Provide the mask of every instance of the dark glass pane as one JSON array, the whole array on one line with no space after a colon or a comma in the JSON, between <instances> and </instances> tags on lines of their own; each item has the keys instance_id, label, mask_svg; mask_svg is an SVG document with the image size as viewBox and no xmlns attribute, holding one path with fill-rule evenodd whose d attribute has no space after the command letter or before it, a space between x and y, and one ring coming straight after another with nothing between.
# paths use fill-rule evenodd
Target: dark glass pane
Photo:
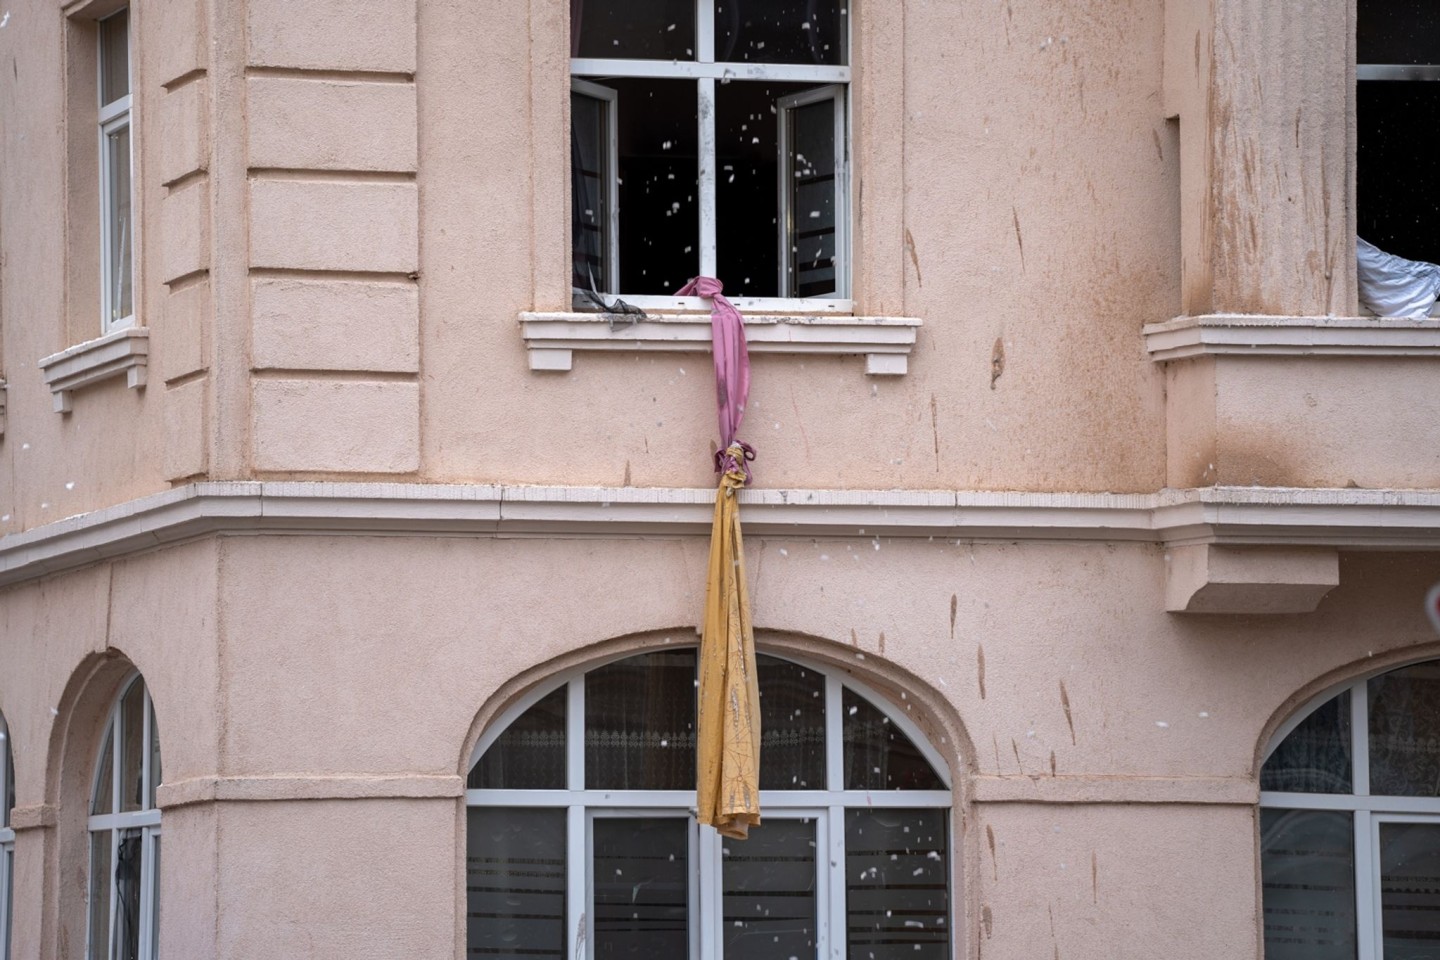
<instances>
[{"instance_id":1,"label":"dark glass pane","mask_svg":"<svg viewBox=\"0 0 1440 960\"><path fill-rule=\"evenodd\" d=\"M1379 825L1383 943L1384 960L1432 960L1440 954L1440 823L1383 823Z\"/></svg>"},{"instance_id":2,"label":"dark glass pane","mask_svg":"<svg viewBox=\"0 0 1440 960\"><path fill-rule=\"evenodd\" d=\"M99 22L100 102L103 106L123 97L130 93L129 65L128 11L123 10Z\"/></svg>"},{"instance_id":3,"label":"dark glass pane","mask_svg":"<svg viewBox=\"0 0 1440 960\"><path fill-rule=\"evenodd\" d=\"M1270 791L1346 794L1352 792L1350 694L1346 691L1313 712L1286 737L1266 761L1261 773L1261 790Z\"/></svg>"},{"instance_id":4,"label":"dark glass pane","mask_svg":"<svg viewBox=\"0 0 1440 960\"><path fill-rule=\"evenodd\" d=\"M715 57L717 62L744 62L840 65L847 63L848 0L717 0L715 10Z\"/></svg>"},{"instance_id":5,"label":"dark glass pane","mask_svg":"<svg viewBox=\"0 0 1440 960\"><path fill-rule=\"evenodd\" d=\"M1260 813L1265 960L1354 960L1356 952L1353 844L1353 815L1348 812L1262 809Z\"/></svg>"},{"instance_id":6,"label":"dark glass pane","mask_svg":"<svg viewBox=\"0 0 1440 960\"><path fill-rule=\"evenodd\" d=\"M1440 233L1433 228L1440 211L1440 165L1428 161L1416 145L1416 131L1430 131L1440 126L1440 81L1364 81L1357 83L1357 150L1356 173L1358 235L1385 251L1412 260L1440 262Z\"/></svg>"},{"instance_id":7,"label":"dark glass pane","mask_svg":"<svg viewBox=\"0 0 1440 960\"><path fill-rule=\"evenodd\" d=\"M140 960L139 945L140 914L142 903L143 848L140 829L121 831L117 852L114 878L115 886L114 947L116 960Z\"/></svg>"},{"instance_id":8,"label":"dark glass pane","mask_svg":"<svg viewBox=\"0 0 1440 960\"><path fill-rule=\"evenodd\" d=\"M695 789L696 655L694 650L643 654L595 669L585 677L585 784L591 789Z\"/></svg>"},{"instance_id":9,"label":"dark glass pane","mask_svg":"<svg viewBox=\"0 0 1440 960\"><path fill-rule=\"evenodd\" d=\"M570 0L572 56L587 58L603 58L693 60L695 37L695 0Z\"/></svg>"},{"instance_id":10,"label":"dark glass pane","mask_svg":"<svg viewBox=\"0 0 1440 960\"><path fill-rule=\"evenodd\" d=\"M814 821L808 820L767 819L763 825L751 829L746 841L723 840L723 956L745 960L784 960L791 957L814 957L816 940L816 846Z\"/></svg>"},{"instance_id":11,"label":"dark glass pane","mask_svg":"<svg viewBox=\"0 0 1440 960\"><path fill-rule=\"evenodd\" d=\"M163 782L162 775L162 763L157 721L155 717L152 703L150 714L151 718L150 739L150 781L148 787L148 800L147 807L152 808L156 807L155 795L156 787Z\"/></svg>"},{"instance_id":12,"label":"dark glass pane","mask_svg":"<svg viewBox=\"0 0 1440 960\"><path fill-rule=\"evenodd\" d=\"M781 789L825 789L825 705L823 676L813 670L768 656L757 656L762 728L760 786L762 790Z\"/></svg>"},{"instance_id":13,"label":"dark glass pane","mask_svg":"<svg viewBox=\"0 0 1440 960\"><path fill-rule=\"evenodd\" d=\"M104 745L97 763L96 782L91 811L92 814L106 814L115 812L113 790L113 768L114 758L113 749L114 727L113 723L107 728Z\"/></svg>"},{"instance_id":14,"label":"dark glass pane","mask_svg":"<svg viewBox=\"0 0 1440 960\"><path fill-rule=\"evenodd\" d=\"M566 741L567 687L563 685L523 712L486 751L470 772L467 783L468 789L566 789Z\"/></svg>"},{"instance_id":15,"label":"dark glass pane","mask_svg":"<svg viewBox=\"0 0 1440 960\"><path fill-rule=\"evenodd\" d=\"M938 776L907 735L896 727L888 718L865 699L847 688L843 691L844 789L890 790L899 789L940 790L946 789Z\"/></svg>"},{"instance_id":16,"label":"dark glass pane","mask_svg":"<svg viewBox=\"0 0 1440 960\"><path fill-rule=\"evenodd\" d=\"M827 99L796 106L787 113L789 150L786 187L789 197L789 221L786 225L788 288L792 295L801 297L832 296L837 293L837 233L836 182L838 173L835 128L837 100Z\"/></svg>"},{"instance_id":17,"label":"dark glass pane","mask_svg":"<svg viewBox=\"0 0 1440 960\"><path fill-rule=\"evenodd\" d=\"M107 194L108 250L108 284L109 322L117 322L133 315L133 229L131 211L130 126L127 124L108 131L105 137Z\"/></svg>"},{"instance_id":18,"label":"dark glass pane","mask_svg":"<svg viewBox=\"0 0 1440 960\"><path fill-rule=\"evenodd\" d=\"M141 810L144 798L143 783L143 765L145 746L143 719L144 714L145 690L143 681L136 680L126 691L120 705L120 799L122 812Z\"/></svg>"},{"instance_id":19,"label":"dark glass pane","mask_svg":"<svg viewBox=\"0 0 1440 960\"><path fill-rule=\"evenodd\" d=\"M620 293L672 295L699 271L698 122L698 89L692 80L607 79L600 85L617 91L619 253Z\"/></svg>"},{"instance_id":20,"label":"dark glass pane","mask_svg":"<svg viewBox=\"0 0 1440 960\"><path fill-rule=\"evenodd\" d=\"M614 293L609 289L610 199L610 182L615 173L610 167L609 142L609 104L606 99L571 90L571 107L572 152L571 161L572 201L572 285L583 290Z\"/></svg>"},{"instance_id":21,"label":"dark glass pane","mask_svg":"<svg viewBox=\"0 0 1440 960\"><path fill-rule=\"evenodd\" d=\"M668 960L689 956L688 820L677 818L619 818L597 817L593 820L594 930L596 960L616 958Z\"/></svg>"},{"instance_id":22,"label":"dark glass pane","mask_svg":"<svg viewBox=\"0 0 1440 960\"><path fill-rule=\"evenodd\" d=\"M566 956L566 812L562 809L471 808L467 809L467 956L506 960Z\"/></svg>"},{"instance_id":23,"label":"dark glass pane","mask_svg":"<svg viewBox=\"0 0 1440 960\"><path fill-rule=\"evenodd\" d=\"M1440 63L1440 6L1432 0L1359 0L1357 7L1357 62L1363 64L1417 64Z\"/></svg>"},{"instance_id":24,"label":"dark glass pane","mask_svg":"<svg viewBox=\"0 0 1440 960\"><path fill-rule=\"evenodd\" d=\"M109 960L111 919L110 909L111 857L112 834L109 830L91 833L90 869L88 890L89 898L89 936L90 946L87 960Z\"/></svg>"},{"instance_id":25,"label":"dark glass pane","mask_svg":"<svg viewBox=\"0 0 1440 960\"><path fill-rule=\"evenodd\" d=\"M947 810L854 809L846 811L846 866L847 924L846 939L849 956L871 960L939 960L949 957L949 918Z\"/></svg>"},{"instance_id":26,"label":"dark glass pane","mask_svg":"<svg viewBox=\"0 0 1440 960\"><path fill-rule=\"evenodd\" d=\"M1440 797L1440 662L1429 662L1397 670L1369 681L1369 740L1371 795Z\"/></svg>"}]
</instances>

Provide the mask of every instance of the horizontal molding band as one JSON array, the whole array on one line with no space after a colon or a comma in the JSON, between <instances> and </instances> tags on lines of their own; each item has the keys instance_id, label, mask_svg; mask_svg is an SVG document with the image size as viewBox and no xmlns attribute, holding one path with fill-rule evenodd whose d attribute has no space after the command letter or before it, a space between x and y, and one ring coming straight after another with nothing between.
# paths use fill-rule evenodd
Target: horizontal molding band
<instances>
[{"instance_id":1,"label":"horizontal molding band","mask_svg":"<svg viewBox=\"0 0 1440 960\"><path fill-rule=\"evenodd\" d=\"M217 533L629 538L706 536L713 519L714 490L710 488L665 488L250 481L195 483L0 538L0 586L101 560ZM931 538L961 541L1068 541L1335 547L1351 549L1440 550L1440 491L1229 487L1211 487L1144 494L747 489L740 494L747 536L796 538Z\"/></svg>"},{"instance_id":2,"label":"horizontal molding band","mask_svg":"<svg viewBox=\"0 0 1440 960\"><path fill-rule=\"evenodd\" d=\"M321 776L199 777L158 785L157 803L161 810L202 803L242 801L246 802L348 799L415 799L458 798L464 795L464 780L456 775L410 775L348 776Z\"/></svg>"},{"instance_id":3,"label":"horizontal molding band","mask_svg":"<svg viewBox=\"0 0 1440 960\"><path fill-rule=\"evenodd\" d=\"M1258 782L1248 778L1196 777L1041 776L1008 775L1004 776L977 776L971 779L971 799L977 803L1146 804L1256 805L1260 797Z\"/></svg>"},{"instance_id":4,"label":"horizontal molding band","mask_svg":"<svg viewBox=\"0 0 1440 960\"><path fill-rule=\"evenodd\" d=\"M1298 357L1440 357L1440 320L1367 317L1302 317L1228 314L1180 317L1166 322L1146 325L1142 330L1151 360L1162 362L1188 359L1201 356Z\"/></svg>"}]
</instances>

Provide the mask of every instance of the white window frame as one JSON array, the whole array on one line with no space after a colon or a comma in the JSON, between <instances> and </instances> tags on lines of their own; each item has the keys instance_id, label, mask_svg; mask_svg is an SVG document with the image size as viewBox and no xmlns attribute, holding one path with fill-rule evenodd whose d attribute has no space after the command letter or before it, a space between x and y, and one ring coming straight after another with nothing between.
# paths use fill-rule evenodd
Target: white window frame
<instances>
[{"instance_id":1,"label":"white window frame","mask_svg":"<svg viewBox=\"0 0 1440 960\"><path fill-rule=\"evenodd\" d=\"M473 769L492 745L526 711L559 688L566 688L566 789L466 789L466 807L566 809L566 943L587 943L583 960L593 960L594 938L586 935L587 917L593 916L592 822L598 816L689 817L692 837L691 893L692 958L720 960L722 951L722 838L713 828L695 823L695 791L586 789L584 782L585 696L584 675L608 664L653 651L641 649L572 669L535 688L496 717L473 748L468 769ZM760 791L760 805L766 819L812 818L816 826L816 958L841 957L846 943L845 814L848 809L937 809L945 812L951 951L960 950L954 931L955 872L959 861L949 819L953 798L949 764L915 723L872 689L848 676L842 681L832 670L786 653L774 653L777 658L815 672L824 679L825 721L825 768L827 784L843 785L843 693L846 688L870 703L906 735L940 779L943 790L859 790L829 789Z\"/></svg>"},{"instance_id":2,"label":"white window frame","mask_svg":"<svg viewBox=\"0 0 1440 960\"><path fill-rule=\"evenodd\" d=\"M777 187L780 229L777 233L778 253L779 289L785 290L790 281L794 254L789 233L795 228L790 199L794 173L794 161L791 141L794 109L831 100L834 126L833 138L837 149L837 159L834 185L835 235L834 241L836 253L835 266L837 286L841 292L848 292L848 255L849 218L846 214L848 193L848 162L840 159L839 152L846 139L846 84L833 84L778 98L777 102L779 170Z\"/></svg>"},{"instance_id":3,"label":"white window frame","mask_svg":"<svg viewBox=\"0 0 1440 960\"><path fill-rule=\"evenodd\" d=\"M577 78L571 78L571 91L604 103L606 142L601 146L605 153L602 189L606 196L607 216L604 228L606 248L609 253L603 280L607 291L619 288L619 227L618 130L618 90Z\"/></svg>"},{"instance_id":4,"label":"white window frame","mask_svg":"<svg viewBox=\"0 0 1440 960\"><path fill-rule=\"evenodd\" d=\"M718 260L716 240L717 168L716 157L716 82L801 82L850 87L855 13L852 0L847 18L844 65L737 62L716 62L714 24L716 0L695 0L696 22L695 61L575 57L570 60L571 78L695 79L697 88L698 148L697 194L699 199L699 274L715 277ZM836 293L833 297L731 297L732 302L741 310L764 313L851 312L851 253L849 245L852 206L849 193L852 125L848 95L840 112L844 122L836 143L837 188ZM645 310L708 309L700 297L682 298L660 294L631 294L612 288L603 293Z\"/></svg>"},{"instance_id":5,"label":"white window frame","mask_svg":"<svg viewBox=\"0 0 1440 960\"><path fill-rule=\"evenodd\" d=\"M1405 666L1379 670L1314 698L1279 727L1266 749L1261 767L1288 736L1317 709L1349 691L1350 697L1351 789L1350 794L1328 794L1262 790L1259 803L1262 808L1347 812L1353 815L1357 960L1381 960L1383 939L1378 831L1382 822L1440 822L1440 797L1371 796L1369 777L1369 681Z\"/></svg>"},{"instance_id":6,"label":"white window frame","mask_svg":"<svg viewBox=\"0 0 1440 960\"><path fill-rule=\"evenodd\" d=\"M104 100L105 57L103 44L97 42L96 81L98 112L98 164L100 183L101 303L101 335L133 326L135 322L135 273L134 222L136 218L134 151L135 138L132 121L133 73L133 22L127 22L126 35L128 76L125 95L107 104ZM108 137L126 126L130 128L129 144L130 222L122 225L115 222L111 212L111 163ZM120 278L119 267L112 255L115 239L130 249L131 312L125 316L111 319ZM125 8L100 20L97 24L129 10Z\"/></svg>"},{"instance_id":7,"label":"white window frame","mask_svg":"<svg viewBox=\"0 0 1440 960\"><path fill-rule=\"evenodd\" d=\"M116 947L114 940L118 890L113 875L118 859L119 845L124 834L139 829L141 838L140 912L138 941L139 957L152 960L158 957L158 878L154 869L155 853L161 833L161 811L145 805L153 793L150 744L155 725L151 695L147 686L143 700L141 810L121 812L123 719L122 706L125 697L136 683L145 683L139 673L133 673L123 683L111 707L95 758L89 801L92 805L100 783L101 768L106 742L111 744L111 813L89 815L87 840L97 834L109 834L110 851L109 866L112 874L107 885L109 903L106 915L109 919L103 949L97 942L96 931L89 925L94 911L90 909L94 886L93 842L86 845L87 869L87 960L114 960Z\"/></svg>"},{"instance_id":8,"label":"white window frame","mask_svg":"<svg viewBox=\"0 0 1440 960\"><path fill-rule=\"evenodd\" d=\"M3 716L0 716L0 809L0 846L0 959L9 960L13 906L14 832L11 822L11 809L8 801L13 771L13 757L8 727Z\"/></svg>"}]
</instances>

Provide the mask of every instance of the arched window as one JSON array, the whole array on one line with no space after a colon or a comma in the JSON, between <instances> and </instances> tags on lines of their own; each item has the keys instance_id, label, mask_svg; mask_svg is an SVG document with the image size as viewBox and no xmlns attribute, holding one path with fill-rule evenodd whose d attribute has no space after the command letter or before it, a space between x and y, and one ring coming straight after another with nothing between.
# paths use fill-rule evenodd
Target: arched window
<instances>
[{"instance_id":1,"label":"arched window","mask_svg":"<svg viewBox=\"0 0 1440 960\"><path fill-rule=\"evenodd\" d=\"M476 747L468 780L467 898L468 956L505 960L699 957L753 960L847 956L879 960L937 960L951 956L949 819L951 796L944 763L906 716L850 680L802 664L763 655L757 658L763 729L760 779L763 822L744 842L726 839L695 821L696 651L669 648L608 663L546 685L499 718Z\"/></svg>"},{"instance_id":2,"label":"arched window","mask_svg":"<svg viewBox=\"0 0 1440 960\"><path fill-rule=\"evenodd\" d=\"M14 769L8 727L0 715L0 958L10 960L11 918L13 902L14 831L11 824L11 812L15 804Z\"/></svg>"},{"instance_id":3,"label":"arched window","mask_svg":"<svg viewBox=\"0 0 1440 960\"><path fill-rule=\"evenodd\" d=\"M157 956L158 904L158 878L160 862L160 812L155 805L155 788L162 778L159 739L150 697L142 678L136 675L127 681L110 713L96 769L89 822L90 839L88 960L153 960Z\"/></svg>"},{"instance_id":4,"label":"arched window","mask_svg":"<svg viewBox=\"0 0 1440 960\"><path fill-rule=\"evenodd\" d=\"M1413 960L1440 955L1440 661L1431 661L1357 681L1301 713L1277 735L1261 773L1261 850L1266 960Z\"/></svg>"}]
</instances>

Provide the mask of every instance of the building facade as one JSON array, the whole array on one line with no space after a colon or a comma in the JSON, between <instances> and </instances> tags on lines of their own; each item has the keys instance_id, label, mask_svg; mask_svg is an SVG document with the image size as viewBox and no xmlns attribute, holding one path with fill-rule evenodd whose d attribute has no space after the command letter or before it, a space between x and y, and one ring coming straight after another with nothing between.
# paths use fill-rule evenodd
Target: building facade
<instances>
[{"instance_id":1,"label":"building facade","mask_svg":"<svg viewBox=\"0 0 1440 960\"><path fill-rule=\"evenodd\" d=\"M237 0L13 0L0 11L0 790L0 922L11 958L809 956L1096 960L1410 956L1440 928L1433 894L1437 637L1422 603L1440 568L1440 324L1360 315L1353 239L1398 173L1366 179L1368 63L1424 79L1440 27L1393 29L1379 0L833 0ZM693 676L712 501L715 434L707 305L673 293L695 274L718 275L748 320L753 382L741 436L759 451L741 506L763 694L762 826L741 845L693 824Z\"/></svg>"}]
</instances>

